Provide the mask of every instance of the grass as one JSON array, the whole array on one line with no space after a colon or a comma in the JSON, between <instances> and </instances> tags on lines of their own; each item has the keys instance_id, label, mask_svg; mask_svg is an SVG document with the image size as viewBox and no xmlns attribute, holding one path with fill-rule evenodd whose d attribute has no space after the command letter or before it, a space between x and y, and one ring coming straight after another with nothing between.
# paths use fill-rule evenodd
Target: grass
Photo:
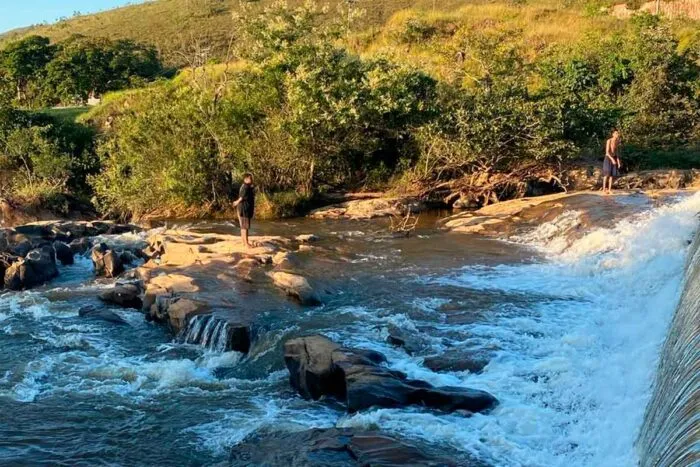
<instances>
[{"instance_id":1,"label":"grass","mask_svg":"<svg viewBox=\"0 0 700 467\"><path fill-rule=\"evenodd\" d=\"M0 44L34 34L46 36L55 41L63 40L76 33L93 37L107 37L111 39L130 39L155 45L165 59L166 64L179 67L188 64L188 59L194 49L204 52L212 59L223 59L232 31L232 14L240 9L240 5L244 4L255 11L271 4L277 0L242 1L238 0L158 0L123 7L103 12L69 18L50 25L37 25L8 32L0 36ZM429 9L435 4L436 8L446 10L468 4L468 0L357 0L356 7L366 10L366 15L361 22L361 29L369 29L380 26L395 12L410 7ZM329 5L329 15L337 16L337 6L345 4L345 0L319 0L318 5ZM289 0L289 5L302 4L305 0Z\"/></svg>"},{"instance_id":2,"label":"grass","mask_svg":"<svg viewBox=\"0 0 700 467\"><path fill-rule=\"evenodd\" d=\"M65 122L77 122L78 118L86 113L92 108L87 106L81 106L79 107L71 107L49 108L41 110L40 113L48 115L58 120Z\"/></svg>"}]
</instances>

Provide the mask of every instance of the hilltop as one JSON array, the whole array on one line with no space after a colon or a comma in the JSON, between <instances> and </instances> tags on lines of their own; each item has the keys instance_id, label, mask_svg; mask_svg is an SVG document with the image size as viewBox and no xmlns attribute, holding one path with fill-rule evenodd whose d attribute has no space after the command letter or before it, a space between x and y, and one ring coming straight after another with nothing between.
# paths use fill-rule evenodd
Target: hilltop
<instances>
[{"instance_id":1,"label":"hilltop","mask_svg":"<svg viewBox=\"0 0 700 467\"><path fill-rule=\"evenodd\" d=\"M187 64L185 57L192 47L208 49L212 58L223 58L232 30L232 15L241 9L242 4L254 11L263 9L278 0L263 0L252 2L242 2L238 0L155 0L98 13L76 16L48 25L38 25L14 30L0 35L0 47L7 42L31 35L48 36L53 42L63 40L74 34L113 39L129 39L154 45L160 52L166 63L173 65ZM396 12L407 8L430 9L449 11L474 2L467 0L358 0L352 4L366 12L359 27L368 30L379 27ZM343 0L327 0L320 3L329 7L329 15L335 15L339 6L347 3ZM305 3L299 0L292 0L287 3L291 6Z\"/></svg>"}]
</instances>

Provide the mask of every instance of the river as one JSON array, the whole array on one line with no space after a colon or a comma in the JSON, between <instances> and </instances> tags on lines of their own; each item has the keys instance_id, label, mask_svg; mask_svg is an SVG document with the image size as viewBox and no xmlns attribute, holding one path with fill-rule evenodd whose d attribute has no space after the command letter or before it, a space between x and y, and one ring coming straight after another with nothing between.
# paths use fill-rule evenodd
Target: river
<instances>
[{"instance_id":1,"label":"river","mask_svg":"<svg viewBox=\"0 0 700 467\"><path fill-rule=\"evenodd\" d=\"M304 220L257 225L258 232L273 234L317 233L323 245L345 260L341 263L318 258L308 266L332 297L316 308L301 308L277 294L240 288L229 292L266 323L248 355L218 350L215 344L197 345L172 337L162 326L146 322L141 313L116 310L129 324L120 326L77 316L82 305L97 304L96 293L111 284L94 280L90 260L82 257L72 266L60 267L60 278L32 291L2 293L0 303L0 463L8 465L210 465L229 462L230 449L260 429L290 431L313 427L372 428L471 456L493 466L636 466L640 461L638 439L653 388L660 352L682 292L686 258L699 222L700 195L678 195L659 202L637 194L615 201L602 199L616 214L584 224L578 221L601 207L582 204L566 209L547 222L500 239L437 232L434 217L425 215L411 239L393 239L377 234L382 222ZM374 409L348 415L335 401L304 401L290 387L281 349L285 339L316 332L349 346L378 350L388 356L389 367L437 385L464 386L490 391L501 402L493 412L468 417L416 408ZM429 370L424 358L441 355L478 356L488 363L481 372ZM416 339L417 347L412 353L387 343L387 335L396 328ZM201 223L189 227L198 231L235 232L231 225Z\"/></svg>"}]
</instances>

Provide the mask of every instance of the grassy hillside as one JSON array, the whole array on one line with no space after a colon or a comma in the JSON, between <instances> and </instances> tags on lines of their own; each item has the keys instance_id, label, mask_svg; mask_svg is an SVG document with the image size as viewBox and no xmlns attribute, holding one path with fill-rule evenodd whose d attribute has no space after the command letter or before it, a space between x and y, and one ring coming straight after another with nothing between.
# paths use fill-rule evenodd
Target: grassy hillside
<instances>
[{"instance_id":1,"label":"grassy hillside","mask_svg":"<svg viewBox=\"0 0 700 467\"><path fill-rule=\"evenodd\" d=\"M48 37L55 41L60 41L74 34L115 39L130 39L155 45L159 50L168 64L175 65L187 64L187 56L193 47L209 49L212 58L221 58L226 50L232 27L231 15L240 9L242 3L254 10L260 10L277 0L264 0L243 2L239 0L156 0L99 13L70 18L51 25L39 25L8 32L0 36L0 44L32 34L36 34ZM466 0L357 0L354 5L368 12L361 22L361 27L369 30L382 24L397 11L408 8L450 10L473 2ZM345 4L345 0L328 0L319 3L330 6L329 14L335 15L338 4ZM289 5L300 4L304 1L290 0Z\"/></svg>"}]
</instances>

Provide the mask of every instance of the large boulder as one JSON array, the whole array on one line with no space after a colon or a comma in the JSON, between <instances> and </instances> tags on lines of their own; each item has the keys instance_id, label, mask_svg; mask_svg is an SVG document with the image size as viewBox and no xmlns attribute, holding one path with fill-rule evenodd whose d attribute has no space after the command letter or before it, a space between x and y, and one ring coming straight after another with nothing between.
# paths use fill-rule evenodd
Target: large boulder
<instances>
[{"instance_id":1,"label":"large boulder","mask_svg":"<svg viewBox=\"0 0 700 467\"><path fill-rule=\"evenodd\" d=\"M61 241L54 241L53 246L57 260L61 262L61 264L66 265L70 265L74 264L74 254L71 248L65 243Z\"/></svg>"},{"instance_id":2,"label":"large boulder","mask_svg":"<svg viewBox=\"0 0 700 467\"><path fill-rule=\"evenodd\" d=\"M321 300L306 278L300 275L282 271L272 271L270 276L277 287L283 290L291 297L299 301L302 305L315 306L321 304Z\"/></svg>"},{"instance_id":3,"label":"large boulder","mask_svg":"<svg viewBox=\"0 0 700 467\"><path fill-rule=\"evenodd\" d=\"M105 243L101 243L92 249L91 257L94 265L96 275L111 278L116 277L124 271L124 267L120 253L110 249Z\"/></svg>"},{"instance_id":4,"label":"large boulder","mask_svg":"<svg viewBox=\"0 0 700 467\"><path fill-rule=\"evenodd\" d=\"M427 382L408 379L405 374L387 368L380 364L386 360L382 354L372 351L344 348L322 336L312 336L293 339L286 342L284 346L286 364L290 374L290 383L304 398L317 400L322 396L332 396L346 403L348 412L354 412L375 406L382 407L402 407L410 405L419 405L449 412L460 410L471 412L482 412L493 408L497 403L496 397L484 391L459 387L434 387Z\"/></svg>"},{"instance_id":5,"label":"large boulder","mask_svg":"<svg viewBox=\"0 0 700 467\"><path fill-rule=\"evenodd\" d=\"M47 246L30 251L25 258L20 259L5 270L4 281L5 287L12 290L18 290L25 289L42 284L56 277L59 273L55 261L55 254L52 247Z\"/></svg>"},{"instance_id":6,"label":"large boulder","mask_svg":"<svg viewBox=\"0 0 700 467\"><path fill-rule=\"evenodd\" d=\"M466 454L454 453L447 454L443 448L438 454L436 449L426 446L420 446L374 431L357 430L349 428L316 429L296 432L265 432L252 434L232 449L229 465L235 467L254 466L317 467L358 467L362 466L401 467L407 466L416 467L482 467L487 465L473 459Z\"/></svg>"},{"instance_id":7,"label":"large boulder","mask_svg":"<svg viewBox=\"0 0 700 467\"><path fill-rule=\"evenodd\" d=\"M140 295L142 291L140 287L136 284L120 284L111 289L106 290L99 295L100 300L107 303L111 303L126 308L132 308L140 310L143 305Z\"/></svg>"}]
</instances>

